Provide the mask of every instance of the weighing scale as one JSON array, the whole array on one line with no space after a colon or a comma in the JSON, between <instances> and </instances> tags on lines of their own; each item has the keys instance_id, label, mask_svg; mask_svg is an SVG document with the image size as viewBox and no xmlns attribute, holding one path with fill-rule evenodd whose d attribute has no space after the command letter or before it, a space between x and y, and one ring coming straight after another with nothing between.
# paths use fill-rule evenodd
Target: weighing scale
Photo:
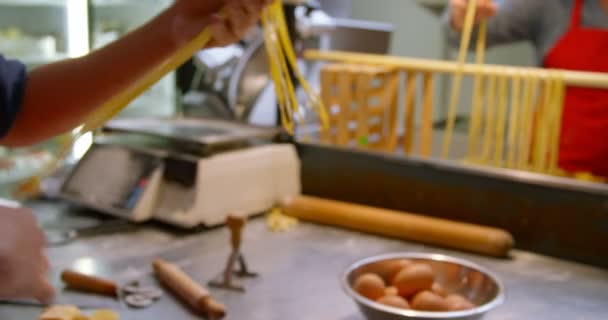
<instances>
[{"instance_id":1,"label":"weighing scale","mask_svg":"<svg viewBox=\"0 0 608 320\"><path fill-rule=\"evenodd\" d=\"M270 209L284 197L300 193L300 166L296 150L280 129L247 125L222 121L198 119L137 119L118 119L109 123L63 184L60 194L62 198L79 205L138 222L156 219L179 227L190 228L201 225L210 226L222 224L230 214L251 215L260 213Z\"/></svg>"}]
</instances>

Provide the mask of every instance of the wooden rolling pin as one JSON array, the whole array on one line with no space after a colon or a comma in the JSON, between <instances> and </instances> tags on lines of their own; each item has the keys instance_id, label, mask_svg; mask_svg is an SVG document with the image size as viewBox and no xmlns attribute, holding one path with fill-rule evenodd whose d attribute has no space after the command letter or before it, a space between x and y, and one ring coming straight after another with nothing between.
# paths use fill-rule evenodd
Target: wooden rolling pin
<instances>
[{"instance_id":1,"label":"wooden rolling pin","mask_svg":"<svg viewBox=\"0 0 608 320\"><path fill-rule=\"evenodd\" d=\"M197 311L205 316L209 319L220 319L224 317L226 313L224 306L216 301L207 290L197 283L178 267L160 259L153 261L153 268L157 277L162 283L173 291L177 296L185 301Z\"/></svg>"},{"instance_id":2,"label":"wooden rolling pin","mask_svg":"<svg viewBox=\"0 0 608 320\"><path fill-rule=\"evenodd\" d=\"M104 279L92 276L69 270L61 272L61 278L67 288L87 293L97 294L112 297L118 297L118 287L116 283L109 280Z\"/></svg>"},{"instance_id":3,"label":"wooden rolling pin","mask_svg":"<svg viewBox=\"0 0 608 320\"><path fill-rule=\"evenodd\" d=\"M504 230L422 216L396 211L346 203L305 196L297 196L283 201L282 208L285 214L305 221L347 228L394 238L419 242L500 257L506 256L514 244L513 237Z\"/></svg>"}]
</instances>

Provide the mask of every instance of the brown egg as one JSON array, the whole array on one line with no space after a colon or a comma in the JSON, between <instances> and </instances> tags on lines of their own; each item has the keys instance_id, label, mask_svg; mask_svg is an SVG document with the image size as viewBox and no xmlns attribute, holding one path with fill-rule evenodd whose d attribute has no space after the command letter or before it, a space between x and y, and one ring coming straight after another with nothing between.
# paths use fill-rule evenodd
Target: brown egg
<instances>
[{"instance_id":1,"label":"brown egg","mask_svg":"<svg viewBox=\"0 0 608 320\"><path fill-rule=\"evenodd\" d=\"M473 309L476 307L474 304L464 297L460 295L456 294L449 294L445 299L448 305L449 310L452 311L461 311Z\"/></svg>"},{"instance_id":2,"label":"brown egg","mask_svg":"<svg viewBox=\"0 0 608 320\"><path fill-rule=\"evenodd\" d=\"M425 290L430 290L434 281L434 274L432 268L425 264L415 263L400 271L395 277L392 284L399 290L399 295L406 298L418 292Z\"/></svg>"},{"instance_id":3,"label":"brown egg","mask_svg":"<svg viewBox=\"0 0 608 320\"><path fill-rule=\"evenodd\" d=\"M385 296L381 298L377 301L377 302L384 305L397 308L406 309L410 309L409 303L403 298L398 296Z\"/></svg>"},{"instance_id":4,"label":"brown egg","mask_svg":"<svg viewBox=\"0 0 608 320\"><path fill-rule=\"evenodd\" d=\"M365 297L374 301L384 296L386 287L383 279L377 275L371 273L367 273L358 277L355 282L353 286L354 290L361 295Z\"/></svg>"},{"instance_id":5,"label":"brown egg","mask_svg":"<svg viewBox=\"0 0 608 320\"><path fill-rule=\"evenodd\" d=\"M422 291L414 296L414 297L411 301L411 307L416 310L423 311L429 311L442 312L449 311L449 306L446 300L440 296L430 291Z\"/></svg>"},{"instance_id":6,"label":"brown egg","mask_svg":"<svg viewBox=\"0 0 608 320\"><path fill-rule=\"evenodd\" d=\"M396 260L384 261L378 264L375 272L384 279L387 283L391 283L396 275L403 269L409 266L413 263L411 260L403 259Z\"/></svg>"},{"instance_id":7,"label":"brown egg","mask_svg":"<svg viewBox=\"0 0 608 320\"><path fill-rule=\"evenodd\" d=\"M448 295L447 291L443 288L443 286L436 282L432 284L431 291L440 296L446 298Z\"/></svg>"},{"instance_id":8,"label":"brown egg","mask_svg":"<svg viewBox=\"0 0 608 320\"><path fill-rule=\"evenodd\" d=\"M385 296L398 296L399 294L399 292L397 288L393 286L392 286L385 288Z\"/></svg>"}]
</instances>

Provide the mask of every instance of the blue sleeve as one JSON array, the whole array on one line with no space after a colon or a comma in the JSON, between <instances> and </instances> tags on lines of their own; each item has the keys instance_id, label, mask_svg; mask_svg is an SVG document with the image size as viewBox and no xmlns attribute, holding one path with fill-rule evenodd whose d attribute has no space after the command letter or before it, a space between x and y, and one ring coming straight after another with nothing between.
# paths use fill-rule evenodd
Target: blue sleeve
<instances>
[{"instance_id":1,"label":"blue sleeve","mask_svg":"<svg viewBox=\"0 0 608 320\"><path fill-rule=\"evenodd\" d=\"M5 59L1 54L0 56L0 138L4 137L10 130L14 122L21 105L25 89L27 74L25 65L18 61Z\"/></svg>"}]
</instances>

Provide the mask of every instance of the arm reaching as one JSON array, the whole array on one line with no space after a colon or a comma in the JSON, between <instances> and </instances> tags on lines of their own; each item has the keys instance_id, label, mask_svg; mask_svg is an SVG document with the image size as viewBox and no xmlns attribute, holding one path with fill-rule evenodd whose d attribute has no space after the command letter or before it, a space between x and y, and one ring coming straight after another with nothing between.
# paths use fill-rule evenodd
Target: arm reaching
<instances>
[{"instance_id":1,"label":"arm reaching","mask_svg":"<svg viewBox=\"0 0 608 320\"><path fill-rule=\"evenodd\" d=\"M248 29L256 23L263 8L271 2L268 0L178 0L169 8L148 23L128 34L121 39L84 57L60 62L40 67L28 74L20 108L9 132L0 142L8 146L20 146L29 145L68 131L82 123L97 107L148 72L199 34L206 26L210 26L213 33L213 40L210 46L219 46L234 42L241 38ZM226 15L224 20L218 14L222 8Z\"/></svg>"}]
</instances>

